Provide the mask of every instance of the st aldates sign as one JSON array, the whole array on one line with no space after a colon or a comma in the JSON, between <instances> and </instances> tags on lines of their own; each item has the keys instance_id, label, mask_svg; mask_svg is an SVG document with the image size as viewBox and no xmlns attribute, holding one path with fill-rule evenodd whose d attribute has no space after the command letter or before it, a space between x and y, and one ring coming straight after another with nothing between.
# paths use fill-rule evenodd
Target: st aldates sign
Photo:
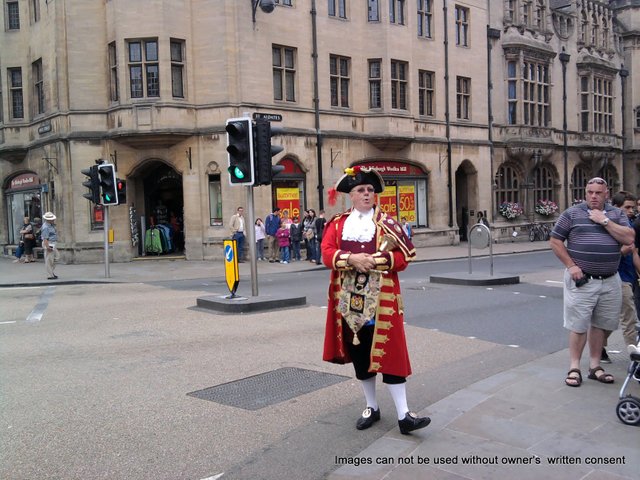
<instances>
[{"instance_id":1,"label":"st aldates sign","mask_svg":"<svg viewBox=\"0 0 640 480\"><path fill-rule=\"evenodd\" d=\"M40 179L38 175L31 173L27 173L16 176L10 182L9 190L19 190L28 189L36 187L40 185Z\"/></svg>"}]
</instances>

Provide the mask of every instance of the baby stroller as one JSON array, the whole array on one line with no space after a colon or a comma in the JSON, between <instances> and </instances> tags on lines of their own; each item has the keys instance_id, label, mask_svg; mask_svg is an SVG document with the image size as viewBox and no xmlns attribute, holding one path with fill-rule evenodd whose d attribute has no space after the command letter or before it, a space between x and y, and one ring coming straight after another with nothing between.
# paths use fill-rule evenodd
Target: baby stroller
<instances>
[{"instance_id":1,"label":"baby stroller","mask_svg":"<svg viewBox=\"0 0 640 480\"><path fill-rule=\"evenodd\" d=\"M640 425L640 398L634 397L633 395L624 393L630 381L633 380L640 382L640 354L636 353L630 353L631 360L628 369L628 373L622 386L620 392L619 401L616 408L618 418L625 424L630 425Z\"/></svg>"}]
</instances>

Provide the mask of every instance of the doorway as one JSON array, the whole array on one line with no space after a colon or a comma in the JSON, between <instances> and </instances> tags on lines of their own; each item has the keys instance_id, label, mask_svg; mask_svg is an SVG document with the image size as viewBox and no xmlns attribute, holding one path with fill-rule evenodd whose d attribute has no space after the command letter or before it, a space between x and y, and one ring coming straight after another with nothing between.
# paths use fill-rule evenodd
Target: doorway
<instances>
[{"instance_id":1,"label":"doorway","mask_svg":"<svg viewBox=\"0 0 640 480\"><path fill-rule=\"evenodd\" d=\"M467 233L469 222L474 222L474 220L469 218L471 214L477 210L477 199L478 195L477 186L477 171L473 165L469 160L464 160L458 168L455 173L456 201L456 220L459 227L459 235L461 241L468 241Z\"/></svg>"},{"instance_id":2,"label":"doorway","mask_svg":"<svg viewBox=\"0 0 640 480\"><path fill-rule=\"evenodd\" d=\"M144 214L146 221L146 230L143 242L144 254L150 255L182 254L184 250L184 203L182 175L170 166L160 161L153 161L146 165L140 176L143 188L143 196Z\"/></svg>"}]
</instances>

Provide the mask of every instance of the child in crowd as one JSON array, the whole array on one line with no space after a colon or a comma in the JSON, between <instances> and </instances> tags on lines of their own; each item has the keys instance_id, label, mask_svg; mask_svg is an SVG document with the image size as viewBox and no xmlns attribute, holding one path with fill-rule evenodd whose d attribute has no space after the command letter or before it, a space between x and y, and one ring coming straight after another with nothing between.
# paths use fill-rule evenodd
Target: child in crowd
<instances>
[{"instance_id":1,"label":"child in crowd","mask_svg":"<svg viewBox=\"0 0 640 480\"><path fill-rule=\"evenodd\" d=\"M255 222L255 230L256 250L256 254L257 260L265 261L264 252L264 244L266 236L265 227L263 222L261 218L257 218Z\"/></svg>"},{"instance_id":2,"label":"child in crowd","mask_svg":"<svg viewBox=\"0 0 640 480\"><path fill-rule=\"evenodd\" d=\"M291 261L301 261L301 256L300 251L302 239L302 224L301 224L298 216L294 216L293 221L290 228L290 238L292 250L291 255Z\"/></svg>"},{"instance_id":3,"label":"child in crowd","mask_svg":"<svg viewBox=\"0 0 640 480\"><path fill-rule=\"evenodd\" d=\"M287 225L282 224L277 231L276 236L280 248L281 258L280 263L288 264L290 259L290 231Z\"/></svg>"}]
</instances>

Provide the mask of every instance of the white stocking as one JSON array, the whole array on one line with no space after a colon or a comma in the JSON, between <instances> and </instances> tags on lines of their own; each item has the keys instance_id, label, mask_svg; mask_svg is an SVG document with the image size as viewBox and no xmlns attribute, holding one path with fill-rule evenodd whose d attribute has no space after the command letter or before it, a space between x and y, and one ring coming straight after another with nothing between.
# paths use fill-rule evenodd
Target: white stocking
<instances>
[{"instance_id":1,"label":"white stocking","mask_svg":"<svg viewBox=\"0 0 640 480\"><path fill-rule=\"evenodd\" d=\"M393 399L397 412L398 420L404 419L406 415L409 410L407 405L406 392L406 383L402 383L398 384L386 384L391 395Z\"/></svg>"},{"instance_id":2,"label":"white stocking","mask_svg":"<svg viewBox=\"0 0 640 480\"><path fill-rule=\"evenodd\" d=\"M375 410L378 410L378 404L376 398L376 376L361 381L362 386L367 404L367 406Z\"/></svg>"}]
</instances>

